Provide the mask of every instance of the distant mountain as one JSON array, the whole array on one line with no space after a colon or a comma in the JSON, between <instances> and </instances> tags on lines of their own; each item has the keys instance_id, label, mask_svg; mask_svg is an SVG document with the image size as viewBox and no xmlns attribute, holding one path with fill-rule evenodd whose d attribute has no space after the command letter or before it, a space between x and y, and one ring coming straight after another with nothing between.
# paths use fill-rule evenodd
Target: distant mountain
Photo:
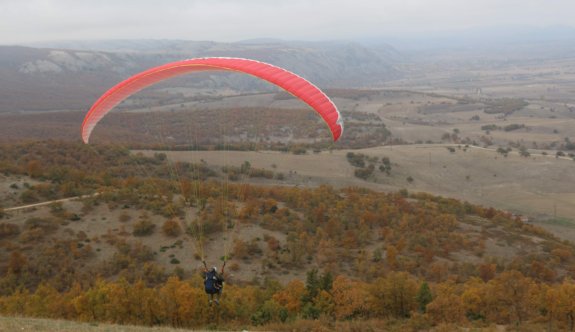
<instances>
[{"instance_id":1,"label":"distant mountain","mask_svg":"<svg viewBox=\"0 0 575 332\"><path fill-rule=\"evenodd\" d=\"M363 41L364 44L369 45L383 41L390 43L406 54L422 57L427 57L430 51L441 55L450 54L456 54L461 57L470 56L478 56L491 58L496 57L515 60L532 59L542 59L572 57L575 53L575 28L566 26L557 26L537 27L517 25L515 26L501 26L472 28L455 31L431 32L427 34L410 37L406 36L396 37L376 38Z\"/></svg>"},{"instance_id":2,"label":"distant mountain","mask_svg":"<svg viewBox=\"0 0 575 332\"><path fill-rule=\"evenodd\" d=\"M290 42L270 40L245 41L237 43L219 43L207 41L158 40L115 40L111 41L74 41L34 44L34 47L0 46L0 112L15 111L69 109L85 109L106 89L132 74L153 66L172 61L195 57L221 56L250 58L271 63L295 72L322 87L363 87L399 77L401 73L394 67L402 55L390 46L367 47L353 42ZM270 89L270 86L243 75L231 74L212 75L204 74L191 76L174 84L190 84L195 87L219 88L224 87L240 91Z\"/></svg>"}]
</instances>

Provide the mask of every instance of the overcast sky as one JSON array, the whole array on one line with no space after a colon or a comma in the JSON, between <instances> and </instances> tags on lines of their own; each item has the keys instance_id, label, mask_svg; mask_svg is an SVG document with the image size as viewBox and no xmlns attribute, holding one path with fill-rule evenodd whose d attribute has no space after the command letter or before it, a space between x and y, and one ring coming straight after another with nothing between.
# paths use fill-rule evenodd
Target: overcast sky
<instances>
[{"instance_id":1,"label":"overcast sky","mask_svg":"<svg viewBox=\"0 0 575 332\"><path fill-rule=\"evenodd\" d=\"M388 36L423 35L430 32L499 26L526 25L535 27L554 26L575 26L575 0L72 0L0 0L0 44L25 43L39 41L137 38L235 41L257 38L275 38L293 40L352 39Z\"/></svg>"}]
</instances>

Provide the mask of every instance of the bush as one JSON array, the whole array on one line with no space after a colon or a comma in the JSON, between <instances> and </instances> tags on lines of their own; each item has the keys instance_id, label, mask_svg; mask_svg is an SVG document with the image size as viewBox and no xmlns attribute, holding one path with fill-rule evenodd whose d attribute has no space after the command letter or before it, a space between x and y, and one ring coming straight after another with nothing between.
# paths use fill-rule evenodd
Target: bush
<instances>
[{"instance_id":1,"label":"bush","mask_svg":"<svg viewBox=\"0 0 575 332\"><path fill-rule=\"evenodd\" d=\"M153 234L155 227L157 226L150 221L145 219L136 223L134 226L132 234L135 236L147 236Z\"/></svg>"},{"instance_id":2,"label":"bush","mask_svg":"<svg viewBox=\"0 0 575 332\"><path fill-rule=\"evenodd\" d=\"M131 220L131 216L127 213L123 212L119 217L119 221L123 223L127 222Z\"/></svg>"},{"instance_id":3,"label":"bush","mask_svg":"<svg viewBox=\"0 0 575 332\"><path fill-rule=\"evenodd\" d=\"M17 235L20 233L20 229L18 225L14 224L7 223L4 223L0 224L0 239L3 238Z\"/></svg>"},{"instance_id":4,"label":"bush","mask_svg":"<svg viewBox=\"0 0 575 332\"><path fill-rule=\"evenodd\" d=\"M305 147L299 146L292 146L290 149L290 151L292 154L299 155L307 154L307 149Z\"/></svg>"},{"instance_id":5,"label":"bush","mask_svg":"<svg viewBox=\"0 0 575 332\"><path fill-rule=\"evenodd\" d=\"M31 218L27 219L24 224L26 229L30 230L35 229L40 229L44 232L49 232L58 229L58 224L54 222L54 220L50 218L31 217L33 218Z\"/></svg>"},{"instance_id":6,"label":"bush","mask_svg":"<svg viewBox=\"0 0 575 332\"><path fill-rule=\"evenodd\" d=\"M274 175L273 171L271 171L263 169L252 168L249 174L250 178L262 178L271 179L275 176Z\"/></svg>"},{"instance_id":7,"label":"bush","mask_svg":"<svg viewBox=\"0 0 575 332\"><path fill-rule=\"evenodd\" d=\"M170 219L165 222L162 227L162 230L165 235L171 237L176 237L180 235L181 233L181 228L177 221Z\"/></svg>"},{"instance_id":8,"label":"bush","mask_svg":"<svg viewBox=\"0 0 575 332\"><path fill-rule=\"evenodd\" d=\"M357 154L352 152L347 152L346 157L348 161L352 166L361 168L365 167L365 155L360 153Z\"/></svg>"},{"instance_id":9,"label":"bush","mask_svg":"<svg viewBox=\"0 0 575 332\"><path fill-rule=\"evenodd\" d=\"M370 167L356 169L354 172L354 175L359 178L366 180L367 179L373 174L374 170L374 166L372 165L368 166Z\"/></svg>"},{"instance_id":10,"label":"bush","mask_svg":"<svg viewBox=\"0 0 575 332\"><path fill-rule=\"evenodd\" d=\"M481 126L481 130L488 131L492 131L500 129L500 127L498 127L498 126L494 124L489 124L491 125L485 125Z\"/></svg>"},{"instance_id":11,"label":"bush","mask_svg":"<svg viewBox=\"0 0 575 332\"><path fill-rule=\"evenodd\" d=\"M504 127L504 131L508 132L511 131L517 130L523 128L525 128L525 125L523 124L511 124Z\"/></svg>"},{"instance_id":12,"label":"bush","mask_svg":"<svg viewBox=\"0 0 575 332\"><path fill-rule=\"evenodd\" d=\"M35 228L27 230L20 234L19 239L22 243L38 242L39 241L43 239L45 235L45 233L42 229L38 228Z\"/></svg>"}]
</instances>

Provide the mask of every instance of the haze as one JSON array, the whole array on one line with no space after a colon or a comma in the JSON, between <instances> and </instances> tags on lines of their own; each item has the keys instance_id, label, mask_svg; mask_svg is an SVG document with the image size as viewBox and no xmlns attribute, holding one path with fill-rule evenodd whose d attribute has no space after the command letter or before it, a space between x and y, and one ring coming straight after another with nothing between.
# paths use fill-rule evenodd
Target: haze
<instances>
[{"instance_id":1,"label":"haze","mask_svg":"<svg viewBox=\"0 0 575 332\"><path fill-rule=\"evenodd\" d=\"M133 39L137 38L233 41L256 38L273 38L307 40L334 39L353 39L387 37L420 37L433 32L512 26L528 26L533 27L564 26L573 27L572 14L575 10L575 2L567 0L506 0L463 1L459 0L357 0L275 1L253 0L236 1L226 0L201 1L197 0L169 0L161 3L149 0L101 1L43 0L0 0L0 45L59 40L116 39Z\"/></svg>"}]
</instances>

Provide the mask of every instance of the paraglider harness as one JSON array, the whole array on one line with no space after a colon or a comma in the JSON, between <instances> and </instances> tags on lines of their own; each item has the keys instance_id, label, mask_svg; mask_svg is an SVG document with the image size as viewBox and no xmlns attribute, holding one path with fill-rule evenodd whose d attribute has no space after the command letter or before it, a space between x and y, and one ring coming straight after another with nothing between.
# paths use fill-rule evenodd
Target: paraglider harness
<instances>
[{"instance_id":1,"label":"paraglider harness","mask_svg":"<svg viewBox=\"0 0 575 332\"><path fill-rule=\"evenodd\" d=\"M215 267L208 270L206 263L203 260L204 270L204 280L205 292L210 295L210 299L216 294L220 295L223 289L223 284L224 280L223 278L225 266L226 262L224 261L222 268L221 274L218 273Z\"/></svg>"}]
</instances>

